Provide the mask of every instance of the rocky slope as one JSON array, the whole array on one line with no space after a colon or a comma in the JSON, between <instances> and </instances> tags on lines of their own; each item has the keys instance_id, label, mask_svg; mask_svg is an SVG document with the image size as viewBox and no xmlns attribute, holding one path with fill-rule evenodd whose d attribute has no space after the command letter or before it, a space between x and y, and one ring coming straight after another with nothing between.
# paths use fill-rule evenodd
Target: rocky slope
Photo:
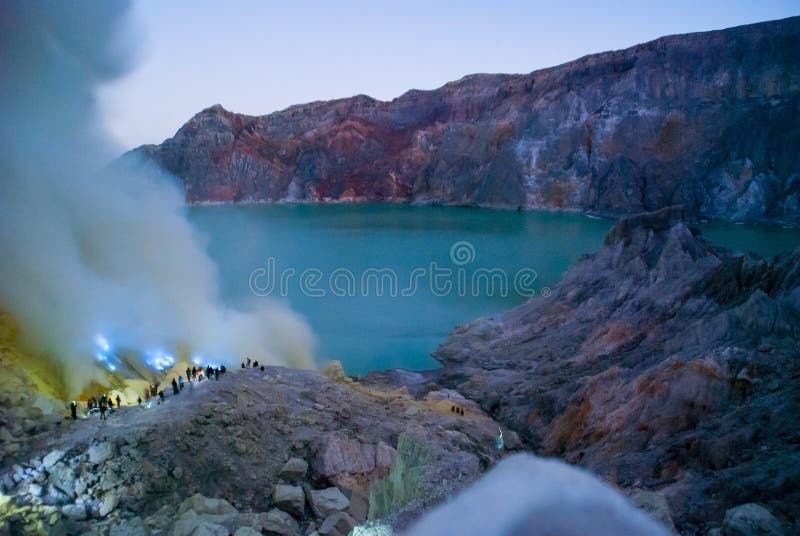
<instances>
[{"instance_id":1,"label":"rocky slope","mask_svg":"<svg viewBox=\"0 0 800 536\"><path fill-rule=\"evenodd\" d=\"M610 482L663 505L682 534L702 534L722 523L727 508L758 501L796 531L800 528L800 368L800 249L769 260L731 253L711 245L683 222L680 208L671 208L623 219L609 232L602 250L577 262L547 298L536 298L500 316L478 320L457 328L435 354L444 366L436 380L477 401L490 415L517 431L530 448L539 454L554 455L603 475Z\"/></svg>"},{"instance_id":2,"label":"rocky slope","mask_svg":"<svg viewBox=\"0 0 800 536\"><path fill-rule=\"evenodd\" d=\"M173 534L247 534L294 535L299 534L346 535L354 525L369 517L386 519L400 527L452 491L472 481L500 457L495 445L498 424L456 393L433 386L425 396L413 398L403 390L375 389L350 380L341 373L328 377L316 372L270 367L263 372L255 369L237 370L218 381L203 381L153 407L124 407L104 422L94 416L76 421L66 420L48 434L22 434L23 447L3 460L0 470L0 534ZM509 449L519 445L512 431L505 431ZM453 404L466 409L463 416L450 411Z\"/></svg>"},{"instance_id":3,"label":"rocky slope","mask_svg":"<svg viewBox=\"0 0 800 536\"><path fill-rule=\"evenodd\" d=\"M229 112L217 105L201 111L163 144L141 146L125 158L144 157L183 180L187 202L388 201L510 207L577 209L606 214L626 214L682 203L689 217L800 223L800 28L800 17L717 31L665 37L624 50L601 53L524 75L471 75L432 91L411 91L387 103L365 96L299 105L269 115L254 117Z\"/></svg>"}]
</instances>

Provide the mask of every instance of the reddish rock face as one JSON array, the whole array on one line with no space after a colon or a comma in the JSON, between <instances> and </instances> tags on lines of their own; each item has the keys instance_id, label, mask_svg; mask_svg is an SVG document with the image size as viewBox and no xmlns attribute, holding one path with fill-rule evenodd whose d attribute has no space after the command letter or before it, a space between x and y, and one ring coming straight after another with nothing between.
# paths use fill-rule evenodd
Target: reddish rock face
<instances>
[{"instance_id":1,"label":"reddish rock face","mask_svg":"<svg viewBox=\"0 0 800 536\"><path fill-rule=\"evenodd\" d=\"M148 157L184 181L187 202L386 201L536 208L572 208L617 215L681 203L692 217L800 223L800 56L800 17L718 31L666 37L621 51L601 53L525 75L471 75L432 91L411 91L387 103L364 96L295 106L266 116L253 117L229 112L217 105L201 111L163 144L143 146L128 154Z\"/></svg>"}]
</instances>

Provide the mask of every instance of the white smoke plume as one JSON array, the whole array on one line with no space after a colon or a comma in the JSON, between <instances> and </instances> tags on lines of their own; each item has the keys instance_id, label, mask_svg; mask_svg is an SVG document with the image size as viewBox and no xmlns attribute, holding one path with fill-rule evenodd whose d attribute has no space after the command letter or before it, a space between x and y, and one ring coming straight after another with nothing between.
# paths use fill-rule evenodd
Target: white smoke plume
<instances>
[{"instance_id":1,"label":"white smoke plume","mask_svg":"<svg viewBox=\"0 0 800 536\"><path fill-rule=\"evenodd\" d=\"M205 253L186 218L182 194L169 177L125 171L107 166L117 153L96 121L94 92L98 85L123 74L130 66L130 47L125 47L127 3L107 1L57 2L21 0L0 2L0 307L18 319L27 341L65 365L67 388L74 393L98 374L97 347L100 334L114 346L141 352L142 359L187 347L207 360L236 364L246 356L268 363L311 366L312 337L306 325L288 310L275 305L244 311L223 306L218 294L216 266Z\"/></svg>"}]
</instances>

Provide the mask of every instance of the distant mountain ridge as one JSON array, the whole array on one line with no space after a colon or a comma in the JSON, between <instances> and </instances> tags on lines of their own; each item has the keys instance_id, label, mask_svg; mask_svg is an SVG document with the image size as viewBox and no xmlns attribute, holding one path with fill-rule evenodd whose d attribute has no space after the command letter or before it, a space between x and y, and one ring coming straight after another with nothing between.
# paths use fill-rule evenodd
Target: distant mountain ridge
<instances>
[{"instance_id":1,"label":"distant mountain ridge","mask_svg":"<svg viewBox=\"0 0 800 536\"><path fill-rule=\"evenodd\" d=\"M688 217L800 224L800 16L723 30L665 37L626 49L590 55L565 64L522 75L474 74L430 91L413 90L387 103L364 96L298 105L261 117L231 113L217 104L200 112L163 144L140 146L123 158L144 157L183 180L187 202L346 202L377 201L450 204L511 208L573 209L601 214L620 215L682 204Z\"/></svg>"}]
</instances>

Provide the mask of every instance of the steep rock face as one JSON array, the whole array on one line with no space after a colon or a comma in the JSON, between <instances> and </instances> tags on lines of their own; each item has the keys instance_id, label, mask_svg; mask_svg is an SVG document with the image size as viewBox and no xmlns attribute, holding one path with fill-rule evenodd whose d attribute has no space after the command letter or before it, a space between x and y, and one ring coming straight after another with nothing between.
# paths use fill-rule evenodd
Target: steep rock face
<instances>
[{"instance_id":1,"label":"steep rock face","mask_svg":"<svg viewBox=\"0 0 800 536\"><path fill-rule=\"evenodd\" d=\"M146 157L184 181L187 202L356 201L393 201L511 207L579 209L598 213L623 214L682 204L690 216L750 221L800 222L800 37L800 17L711 32L666 37L624 50L591 55L562 65L524 75L471 75L432 91L413 90L387 103L365 96L299 105L265 116L253 117L229 112L217 105L201 111L163 144L142 146L127 155Z\"/></svg>"},{"instance_id":2,"label":"steep rock face","mask_svg":"<svg viewBox=\"0 0 800 536\"><path fill-rule=\"evenodd\" d=\"M788 524L800 520L800 426L796 418L800 396L800 249L769 261L718 249L681 222L682 210L671 208L623 219L609 232L602 250L577 262L547 298L535 298L501 316L479 320L457 328L435 354L444 366L437 380L475 400L492 416L516 430L538 454L556 455L590 469L622 487L656 491L666 498L677 528L684 534L721 525L726 509L748 502L766 504Z\"/></svg>"}]
</instances>

